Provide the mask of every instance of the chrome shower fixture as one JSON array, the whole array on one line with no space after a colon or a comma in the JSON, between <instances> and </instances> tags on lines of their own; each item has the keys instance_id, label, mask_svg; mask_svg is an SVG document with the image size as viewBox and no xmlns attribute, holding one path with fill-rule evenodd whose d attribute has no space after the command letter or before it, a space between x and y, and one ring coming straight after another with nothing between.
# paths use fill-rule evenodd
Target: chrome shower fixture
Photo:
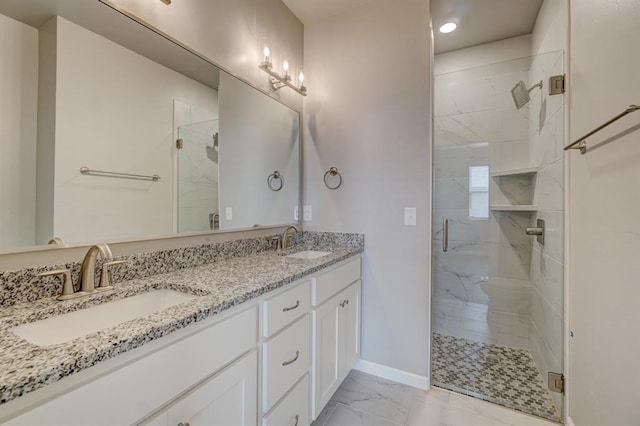
<instances>
[{"instance_id":1,"label":"chrome shower fixture","mask_svg":"<svg viewBox=\"0 0 640 426\"><path fill-rule=\"evenodd\" d=\"M537 87L542 90L543 86L543 82L542 80L537 84L528 89L527 88L525 83L521 80L511 89L511 92L515 105L518 110L520 109L530 101L529 93Z\"/></svg>"}]
</instances>

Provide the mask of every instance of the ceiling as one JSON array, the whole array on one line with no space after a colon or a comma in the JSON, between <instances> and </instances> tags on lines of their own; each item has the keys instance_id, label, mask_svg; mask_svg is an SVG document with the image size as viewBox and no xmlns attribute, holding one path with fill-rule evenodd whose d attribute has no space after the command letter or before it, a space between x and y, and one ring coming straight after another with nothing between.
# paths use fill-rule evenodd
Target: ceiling
<instances>
[{"instance_id":1,"label":"ceiling","mask_svg":"<svg viewBox=\"0 0 640 426\"><path fill-rule=\"evenodd\" d=\"M543 0L431 0L431 13L433 25L435 49L435 54L441 53L531 33ZM440 33L439 29L442 24L449 21L457 22L458 27L454 32L447 34Z\"/></svg>"},{"instance_id":2,"label":"ceiling","mask_svg":"<svg viewBox=\"0 0 640 426\"><path fill-rule=\"evenodd\" d=\"M434 29L435 49L436 54L531 33L533 29L537 15L543 0L431 0L431 12ZM369 3L374 0L283 0L289 9L305 24L339 14L349 10ZM459 25L454 33L444 34L439 33L439 27L449 20L453 20Z\"/></svg>"},{"instance_id":3,"label":"ceiling","mask_svg":"<svg viewBox=\"0 0 640 426\"><path fill-rule=\"evenodd\" d=\"M305 24L318 20L337 15L349 10L363 5L369 3L374 0L283 0L287 7Z\"/></svg>"}]
</instances>

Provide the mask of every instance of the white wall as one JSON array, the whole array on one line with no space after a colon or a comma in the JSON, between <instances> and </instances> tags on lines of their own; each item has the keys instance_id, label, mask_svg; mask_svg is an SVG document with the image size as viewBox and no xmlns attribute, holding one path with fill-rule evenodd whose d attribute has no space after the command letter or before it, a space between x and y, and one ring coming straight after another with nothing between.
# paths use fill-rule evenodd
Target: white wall
<instances>
[{"instance_id":1,"label":"white wall","mask_svg":"<svg viewBox=\"0 0 640 426\"><path fill-rule=\"evenodd\" d=\"M531 35L520 36L472 47L439 54L434 64L434 74L438 75L491 64L507 61L514 59L528 57L531 52Z\"/></svg>"},{"instance_id":2,"label":"white wall","mask_svg":"<svg viewBox=\"0 0 640 426\"><path fill-rule=\"evenodd\" d=\"M38 32L33 28L7 17L0 15L0 78L0 157L0 197L2 208L0 218L0 248L33 245L35 241L35 215L36 195L35 191L36 173L38 54Z\"/></svg>"},{"instance_id":3,"label":"white wall","mask_svg":"<svg viewBox=\"0 0 640 426\"><path fill-rule=\"evenodd\" d=\"M360 232L366 234L366 250L363 263L362 359L424 376L428 374L429 344L429 278L430 272L429 203L431 182L429 89L430 81L429 2L422 0L378 0L340 15L305 25L305 66L310 84L309 95L305 100L304 136L305 170L305 203L313 207L313 221L305 223L305 229L345 232ZM333 192L324 186L323 175L332 166L337 166L343 177L343 185ZM403 207L417 207L417 227L403 226Z\"/></svg>"},{"instance_id":4,"label":"white wall","mask_svg":"<svg viewBox=\"0 0 640 426\"><path fill-rule=\"evenodd\" d=\"M198 52L232 73L248 81L266 92L270 92L267 75L257 67L262 60L263 46L268 45L272 51L274 68L279 72L282 61L285 57L291 65L291 70L296 70L303 65L303 25L281 0L207 0L175 1L168 6L159 1L135 0L115 0L113 2ZM270 95L301 111L302 103L302 96L288 89L270 93Z\"/></svg>"},{"instance_id":5,"label":"white wall","mask_svg":"<svg viewBox=\"0 0 640 426\"><path fill-rule=\"evenodd\" d=\"M72 242L123 238L135 236L165 235L171 233L174 227L173 193L175 145L173 139L173 101L178 99L205 110L217 111L217 92L212 89L171 70L62 18L57 18L56 138L55 143L54 234ZM157 174L162 177L159 182L80 175L79 169L83 166L98 170L150 175Z\"/></svg>"},{"instance_id":6,"label":"white wall","mask_svg":"<svg viewBox=\"0 0 640 426\"><path fill-rule=\"evenodd\" d=\"M570 340L569 413L577 426L600 425L640 425L640 406L638 398L640 340L638 336L640 288L637 284L640 273L639 251L640 243L640 227L638 223L640 168L640 113L636 112L588 139L590 150L585 156L576 151L570 151L570 188L569 221L571 241L568 265L571 279L570 298L570 327L575 336ZM571 2L571 66L569 85L571 92L570 126L571 140L579 137L625 109L630 104L639 103L640 83L640 46L638 42L640 35L640 3L636 0L580 0Z\"/></svg>"},{"instance_id":7,"label":"white wall","mask_svg":"<svg viewBox=\"0 0 640 426\"><path fill-rule=\"evenodd\" d=\"M220 229L239 228L247 228L256 225L264 226L296 222L293 218L294 208L298 203L300 191L300 145L299 114L286 106L266 96L225 73L221 73L219 91L220 109L219 155L220 209ZM282 189L278 191L271 190L267 184L267 177L275 171L280 171L284 181ZM229 206L232 210L232 220L226 218L226 210ZM280 187L280 182L276 181L272 183L275 188Z\"/></svg>"}]
</instances>

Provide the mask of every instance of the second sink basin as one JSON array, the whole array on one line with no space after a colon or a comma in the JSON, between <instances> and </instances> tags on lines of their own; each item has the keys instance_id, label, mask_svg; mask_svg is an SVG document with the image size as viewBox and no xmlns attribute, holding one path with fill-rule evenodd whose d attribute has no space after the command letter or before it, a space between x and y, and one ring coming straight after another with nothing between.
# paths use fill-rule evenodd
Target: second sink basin
<instances>
[{"instance_id":1,"label":"second sink basin","mask_svg":"<svg viewBox=\"0 0 640 426\"><path fill-rule=\"evenodd\" d=\"M304 259L316 259L330 254L332 253L327 251L305 250L288 255L285 257Z\"/></svg>"},{"instance_id":2,"label":"second sink basin","mask_svg":"<svg viewBox=\"0 0 640 426\"><path fill-rule=\"evenodd\" d=\"M34 322L21 325L10 330L15 334L38 346L47 346L66 342L155 312L192 300L198 297L171 290L162 289L152 291L80 310Z\"/></svg>"}]
</instances>

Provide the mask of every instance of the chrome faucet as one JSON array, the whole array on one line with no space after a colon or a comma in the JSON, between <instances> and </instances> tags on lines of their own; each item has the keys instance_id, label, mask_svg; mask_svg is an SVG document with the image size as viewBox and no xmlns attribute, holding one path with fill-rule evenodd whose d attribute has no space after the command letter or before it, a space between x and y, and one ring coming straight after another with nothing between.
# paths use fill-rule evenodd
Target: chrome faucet
<instances>
[{"instance_id":1,"label":"chrome faucet","mask_svg":"<svg viewBox=\"0 0 640 426\"><path fill-rule=\"evenodd\" d=\"M125 261L112 261L113 256L111 251L107 244L97 244L90 247L82 262L76 291L71 280L71 275L70 270L66 269L49 271L38 274L38 276L50 276L61 275L63 278L63 286L61 294L57 298L57 300L66 300L81 297L99 291L105 291L114 288L110 283L108 267L115 265L125 263ZM96 261L99 254L104 261L102 267L101 277L98 288L95 285Z\"/></svg>"},{"instance_id":2,"label":"chrome faucet","mask_svg":"<svg viewBox=\"0 0 640 426\"><path fill-rule=\"evenodd\" d=\"M293 235L288 232L292 230L296 232L300 232L300 228L299 227L295 225L290 225L292 226L287 227L282 236L281 242L282 250L287 249L291 247L292 243L291 242L292 237L293 239Z\"/></svg>"}]
</instances>

